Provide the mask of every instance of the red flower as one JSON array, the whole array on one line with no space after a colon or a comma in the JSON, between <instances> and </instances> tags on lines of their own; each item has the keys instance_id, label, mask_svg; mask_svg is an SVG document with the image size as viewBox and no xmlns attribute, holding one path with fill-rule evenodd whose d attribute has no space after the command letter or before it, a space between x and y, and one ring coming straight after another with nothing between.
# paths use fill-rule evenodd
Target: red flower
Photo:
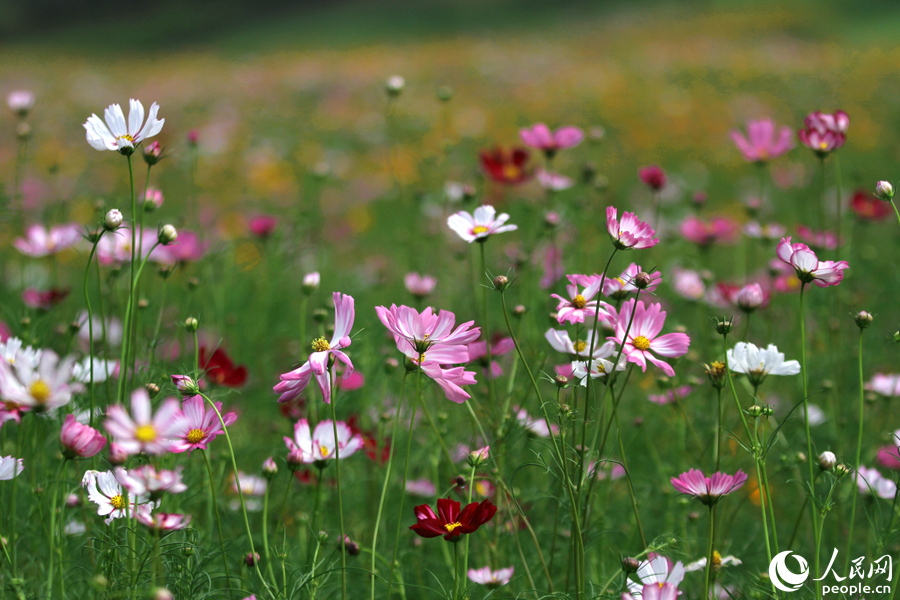
<instances>
[{"instance_id":1,"label":"red flower","mask_svg":"<svg viewBox=\"0 0 900 600\"><path fill-rule=\"evenodd\" d=\"M532 174L525 164L529 158L529 152L521 148L504 149L499 147L489 151L482 151L480 155L481 168L492 179L500 183L512 185L522 183L531 178Z\"/></svg>"},{"instance_id":2,"label":"red flower","mask_svg":"<svg viewBox=\"0 0 900 600\"><path fill-rule=\"evenodd\" d=\"M498 510L489 500L485 500L480 503L472 503L468 505L460 512L460 502L447 498L437 499L437 514L427 505L420 505L415 508L417 523L409 528L422 537L431 538L443 536L446 541L456 542L460 540L462 534L468 534L474 532L482 525L491 520Z\"/></svg>"},{"instance_id":3,"label":"red flower","mask_svg":"<svg viewBox=\"0 0 900 600\"><path fill-rule=\"evenodd\" d=\"M24 304L29 307L36 309L47 310L60 303L69 295L69 289L65 288L51 288L43 291L32 288L28 288L22 294L22 299Z\"/></svg>"},{"instance_id":4,"label":"red flower","mask_svg":"<svg viewBox=\"0 0 900 600\"><path fill-rule=\"evenodd\" d=\"M363 431L358 424L358 417L352 414L346 423L350 428L353 435L360 435L363 439L363 449L366 454L372 461L382 465L386 464L390 456L391 446L391 441L389 437L384 438L382 447L379 449L377 440L374 433Z\"/></svg>"},{"instance_id":5,"label":"red flower","mask_svg":"<svg viewBox=\"0 0 900 600\"><path fill-rule=\"evenodd\" d=\"M657 165L652 165L640 168L639 170L639 177L642 182L654 191L659 191L664 187L667 181L667 177L662 168Z\"/></svg>"},{"instance_id":6,"label":"red flower","mask_svg":"<svg viewBox=\"0 0 900 600\"><path fill-rule=\"evenodd\" d=\"M869 192L865 190L857 190L854 194L850 202L850 206L856 216L862 220L871 221L877 221L885 218L892 213L889 204L877 198Z\"/></svg>"},{"instance_id":7,"label":"red flower","mask_svg":"<svg viewBox=\"0 0 900 600\"><path fill-rule=\"evenodd\" d=\"M236 366L223 349L217 347L210 357L205 347L201 346L199 352L199 361L202 368L205 371L207 379L212 383L221 386L237 388L243 386L247 378L247 371L245 366Z\"/></svg>"}]
</instances>

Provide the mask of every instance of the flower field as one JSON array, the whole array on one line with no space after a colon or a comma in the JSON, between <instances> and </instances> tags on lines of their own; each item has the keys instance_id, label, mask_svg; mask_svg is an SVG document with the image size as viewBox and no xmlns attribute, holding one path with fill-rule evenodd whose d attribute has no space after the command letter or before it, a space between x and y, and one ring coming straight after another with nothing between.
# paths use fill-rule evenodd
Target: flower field
<instances>
[{"instance_id":1,"label":"flower field","mask_svg":"<svg viewBox=\"0 0 900 600\"><path fill-rule=\"evenodd\" d=\"M168 46L145 31L146 47L115 51L92 28L0 45L0 89L8 106L0 118L0 359L0 599L414 599L551 598L632 600L806 598L894 599L900 576L900 413L900 272L894 264L900 225L895 199L900 113L893 28L900 16L890 5L786 3L745 4L535 7L506 21L496 16L512 4L412 7L402 24L384 24L372 8L354 4L259 21Z\"/></svg>"}]
</instances>

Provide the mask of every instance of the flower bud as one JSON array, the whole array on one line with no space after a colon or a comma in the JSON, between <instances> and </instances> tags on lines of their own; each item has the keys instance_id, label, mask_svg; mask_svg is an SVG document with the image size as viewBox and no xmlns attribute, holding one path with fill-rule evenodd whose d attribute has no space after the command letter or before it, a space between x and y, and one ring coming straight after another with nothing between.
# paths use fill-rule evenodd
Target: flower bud
<instances>
[{"instance_id":1,"label":"flower bud","mask_svg":"<svg viewBox=\"0 0 900 600\"><path fill-rule=\"evenodd\" d=\"M163 157L163 151L159 141L155 141L144 147L143 157L146 164L150 166L156 165Z\"/></svg>"},{"instance_id":2,"label":"flower bud","mask_svg":"<svg viewBox=\"0 0 900 600\"><path fill-rule=\"evenodd\" d=\"M145 384L145 388L151 398L155 398L160 392L160 387L155 383L152 382Z\"/></svg>"},{"instance_id":3,"label":"flower bud","mask_svg":"<svg viewBox=\"0 0 900 600\"><path fill-rule=\"evenodd\" d=\"M854 319L856 324L861 330L869 327L873 320L873 316L869 312L865 311L860 311L854 315Z\"/></svg>"},{"instance_id":4,"label":"flower bud","mask_svg":"<svg viewBox=\"0 0 900 600\"><path fill-rule=\"evenodd\" d=\"M818 458L818 463L821 470L827 471L832 470L837 464L836 456L833 452L825 451L820 454Z\"/></svg>"},{"instance_id":5,"label":"flower bud","mask_svg":"<svg viewBox=\"0 0 900 600\"><path fill-rule=\"evenodd\" d=\"M315 309L313 312L313 320L318 324L324 323L327 320L328 314L327 310L323 309Z\"/></svg>"},{"instance_id":6,"label":"flower bud","mask_svg":"<svg viewBox=\"0 0 900 600\"><path fill-rule=\"evenodd\" d=\"M384 368L385 372L389 374L394 372L399 366L399 363L397 359L392 357L390 357L384 360Z\"/></svg>"},{"instance_id":7,"label":"flower bud","mask_svg":"<svg viewBox=\"0 0 900 600\"><path fill-rule=\"evenodd\" d=\"M834 467L834 472L837 477L842 477L848 475L852 470L845 464L841 463Z\"/></svg>"},{"instance_id":8,"label":"flower bud","mask_svg":"<svg viewBox=\"0 0 900 600\"><path fill-rule=\"evenodd\" d=\"M33 107L35 101L35 97L34 93L28 90L14 90L7 95L7 103L10 110L16 114L20 118L25 118Z\"/></svg>"},{"instance_id":9,"label":"flower bud","mask_svg":"<svg viewBox=\"0 0 900 600\"><path fill-rule=\"evenodd\" d=\"M149 213L154 211L162 206L164 202L164 195L159 189L153 188L148 188L146 191L143 203L143 208L145 212Z\"/></svg>"},{"instance_id":10,"label":"flower bud","mask_svg":"<svg viewBox=\"0 0 900 600\"><path fill-rule=\"evenodd\" d=\"M493 279L493 283L494 289L501 292L507 289L510 283L508 277L503 275L498 275Z\"/></svg>"},{"instance_id":11,"label":"flower bud","mask_svg":"<svg viewBox=\"0 0 900 600\"><path fill-rule=\"evenodd\" d=\"M163 587L161 587L156 589L154 593L153 600L174 600L174 596L171 591Z\"/></svg>"},{"instance_id":12,"label":"flower bud","mask_svg":"<svg viewBox=\"0 0 900 600\"><path fill-rule=\"evenodd\" d=\"M303 458L303 454L299 448L295 448L288 453L286 460L287 466L293 473L300 469L304 466Z\"/></svg>"},{"instance_id":13,"label":"flower bud","mask_svg":"<svg viewBox=\"0 0 900 600\"><path fill-rule=\"evenodd\" d=\"M260 559L259 554L255 552L250 552L245 556L244 560L245 564L249 567L255 567L258 563Z\"/></svg>"},{"instance_id":14,"label":"flower bud","mask_svg":"<svg viewBox=\"0 0 900 600\"><path fill-rule=\"evenodd\" d=\"M733 331L734 320L732 316L727 318L723 317L716 320L716 332L721 335L727 335Z\"/></svg>"},{"instance_id":15,"label":"flower bud","mask_svg":"<svg viewBox=\"0 0 900 600\"><path fill-rule=\"evenodd\" d=\"M199 326L199 321L194 317L189 317L185 320L184 325L188 332L193 332L198 330Z\"/></svg>"},{"instance_id":16,"label":"flower bud","mask_svg":"<svg viewBox=\"0 0 900 600\"><path fill-rule=\"evenodd\" d=\"M452 98L453 94L453 89L449 86L439 86L436 92L438 99L443 102L448 102Z\"/></svg>"},{"instance_id":17,"label":"flower bud","mask_svg":"<svg viewBox=\"0 0 900 600\"><path fill-rule=\"evenodd\" d=\"M876 185L875 192L875 196L883 200L887 201L891 201L894 195L893 187L891 183L887 181L878 181Z\"/></svg>"},{"instance_id":18,"label":"flower bud","mask_svg":"<svg viewBox=\"0 0 900 600\"><path fill-rule=\"evenodd\" d=\"M462 489L464 489L466 484L466 480L464 476L460 475L454 479L454 484L458 487Z\"/></svg>"},{"instance_id":19,"label":"flower bud","mask_svg":"<svg viewBox=\"0 0 900 600\"><path fill-rule=\"evenodd\" d=\"M317 536L317 540L319 544L323 544L327 541L328 537L328 536L327 532L323 531L319 531Z\"/></svg>"},{"instance_id":20,"label":"flower bud","mask_svg":"<svg viewBox=\"0 0 900 600\"><path fill-rule=\"evenodd\" d=\"M634 278L634 284L637 288L642 290L646 289L650 285L652 281L651 276L647 273L641 270Z\"/></svg>"},{"instance_id":21,"label":"flower bud","mask_svg":"<svg viewBox=\"0 0 900 600\"><path fill-rule=\"evenodd\" d=\"M761 285L757 283L753 283L745 286L739 291L736 297L736 305L743 311L749 313L762 306L765 301L765 294L762 289Z\"/></svg>"},{"instance_id":22,"label":"flower bud","mask_svg":"<svg viewBox=\"0 0 900 600\"><path fill-rule=\"evenodd\" d=\"M467 462L471 467L476 468L480 466L489 459L489 452L490 446L484 446L486 447L471 451L466 455Z\"/></svg>"},{"instance_id":23,"label":"flower bud","mask_svg":"<svg viewBox=\"0 0 900 600\"><path fill-rule=\"evenodd\" d=\"M554 379L555 384L560 388L565 388L568 384L569 381L567 377L562 375L557 375Z\"/></svg>"},{"instance_id":24,"label":"flower bud","mask_svg":"<svg viewBox=\"0 0 900 600\"><path fill-rule=\"evenodd\" d=\"M356 556L359 554L360 550L359 544L353 541L347 536L345 534L343 542L341 545L348 555L352 556Z\"/></svg>"},{"instance_id":25,"label":"flower bud","mask_svg":"<svg viewBox=\"0 0 900 600\"><path fill-rule=\"evenodd\" d=\"M191 377L184 375L171 375L172 381L181 395L186 397L196 395L200 393L199 387L196 381Z\"/></svg>"},{"instance_id":26,"label":"flower bud","mask_svg":"<svg viewBox=\"0 0 900 600\"><path fill-rule=\"evenodd\" d=\"M626 574L633 573L637 572L641 562L637 559L632 557L624 557L621 562L621 568Z\"/></svg>"},{"instance_id":27,"label":"flower bud","mask_svg":"<svg viewBox=\"0 0 900 600\"><path fill-rule=\"evenodd\" d=\"M177 239L177 231L175 227L170 224L166 224L159 230L158 235L158 239L160 243L165 246L174 243Z\"/></svg>"},{"instance_id":28,"label":"flower bud","mask_svg":"<svg viewBox=\"0 0 900 600\"><path fill-rule=\"evenodd\" d=\"M111 465L119 465L124 464L128 457L128 453L118 444L114 442L110 442L109 449L108 460Z\"/></svg>"},{"instance_id":29,"label":"flower bud","mask_svg":"<svg viewBox=\"0 0 900 600\"><path fill-rule=\"evenodd\" d=\"M303 279L302 286L302 290L304 294L308 295L312 294L316 290L317 290L320 284L320 276L319 272L312 272L306 274Z\"/></svg>"},{"instance_id":30,"label":"flower bud","mask_svg":"<svg viewBox=\"0 0 900 600\"><path fill-rule=\"evenodd\" d=\"M264 462L262 466L262 471L264 476L267 480L271 480L277 475L278 469L277 465L272 457L268 457Z\"/></svg>"},{"instance_id":31,"label":"flower bud","mask_svg":"<svg viewBox=\"0 0 900 600\"><path fill-rule=\"evenodd\" d=\"M747 414L753 417L759 417L765 414L765 408L759 405L751 405L747 410Z\"/></svg>"},{"instance_id":32,"label":"flower bud","mask_svg":"<svg viewBox=\"0 0 900 600\"><path fill-rule=\"evenodd\" d=\"M385 85L385 89L389 97L394 98L400 95L405 86L405 81L403 77L398 75L393 75L386 80Z\"/></svg>"},{"instance_id":33,"label":"flower bud","mask_svg":"<svg viewBox=\"0 0 900 600\"><path fill-rule=\"evenodd\" d=\"M196 129L191 129L187 134L187 141L190 146L195 147L198 145L199 139L199 131Z\"/></svg>"},{"instance_id":34,"label":"flower bud","mask_svg":"<svg viewBox=\"0 0 900 600\"><path fill-rule=\"evenodd\" d=\"M194 553L194 548L191 546L187 546L183 548L182 549L182 555L187 556L192 556Z\"/></svg>"},{"instance_id":35,"label":"flower bud","mask_svg":"<svg viewBox=\"0 0 900 600\"><path fill-rule=\"evenodd\" d=\"M123 214L117 209L111 209L105 216L103 224L104 228L108 231L113 231L119 228L123 221Z\"/></svg>"},{"instance_id":36,"label":"flower bud","mask_svg":"<svg viewBox=\"0 0 900 600\"><path fill-rule=\"evenodd\" d=\"M32 130L30 125L25 122L21 122L17 124L15 130L16 136L21 140L26 140L31 137Z\"/></svg>"}]
</instances>

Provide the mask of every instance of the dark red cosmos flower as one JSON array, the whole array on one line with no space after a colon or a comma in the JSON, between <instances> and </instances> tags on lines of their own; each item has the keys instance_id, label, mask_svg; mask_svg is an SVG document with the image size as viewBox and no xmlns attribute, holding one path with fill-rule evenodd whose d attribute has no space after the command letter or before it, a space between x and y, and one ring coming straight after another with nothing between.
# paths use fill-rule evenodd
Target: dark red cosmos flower
<instances>
[{"instance_id":1,"label":"dark red cosmos flower","mask_svg":"<svg viewBox=\"0 0 900 600\"><path fill-rule=\"evenodd\" d=\"M32 288L28 288L22 294L22 300L25 305L31 308L44 310L48 310L63 301L68 295L70 290L67 288L51 288L47 290L39 290Z\"/></svg>"},{"instance_id":2,"label":"dark red cosmos flower","mask_svg":"<svg viewBox=\"0 0 900 600\"><path fill-rule=\"evenodd\" d=\"M862 220L873 221L881 220L890 215L892 211L888 203L877 198L870 192L866 190L857 190L852 197L850 203L851 208L858 218Z\"/></svg>"},{"instance_id":3,"label":"dark red cosmos flower","mask_svg":"<svg viewBox=\"0 0 900 600\"><path fill-rule=\"evenodd\" d=\"M431 538L443 536L446 541L456 542L460 540L462 534L468 534L474 532L481 526L493 518L498 509L487 499L478 504L474 502L468 505L460 512L460 502L447 498L437 499L437 514L427 505L420 505L415 508L417 523L409 528L422 537Z\"/></svg>"},{"instance_id":4,"label":"dark red cosmos flower","mask_svg":"<svg viewBox=\"0 0 900 600\"><path fill-rule=\"evenodd\" d=\"M480 156L481 168L490 178L499 183L513 185L522 183L531 178L532 174L530 169L525 166L530 156L528 151L522 148L516 147L509 149L497 147L490 151L481 151Z\"/></svg>"},{"instance_id":5,"label":"dark red cosmos flower","mask_svg":"<svg viewBox=\"0 0 900 600\"><path fill-rule=\"evenodd\" d=\"M662 168L657 165L650 165L639 169L639 177L642 182L653 190L658 191L664 187L667 181L667 177Z\"/></svg>"},{"instance_id":6,"label":"dark red cosmos flower","mask_svg":"<svg viewBox=\"0 0 900 600\"><path fill-rule=\"evenodd\" d=\"M245 366L236 366L231 359L222 348L218 348L210 355L205 347L201 346L199 352L199 362L206 375L207 380L216 385L235 388L243 386L247 378L247 371Z\"/></svg>"}]
</instances>

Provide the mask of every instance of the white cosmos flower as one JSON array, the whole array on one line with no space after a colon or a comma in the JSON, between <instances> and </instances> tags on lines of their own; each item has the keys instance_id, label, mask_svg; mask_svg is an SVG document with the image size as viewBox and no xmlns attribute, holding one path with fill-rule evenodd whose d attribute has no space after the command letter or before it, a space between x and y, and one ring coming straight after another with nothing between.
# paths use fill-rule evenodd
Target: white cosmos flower
<instances>
[{"instance_id":1,"label":"white cosmos flower","mask_svg":"<svg viewBox=\"0 0 900 600\"><path fill-rule=\"evenodd\" d=\"M111 104L104 112L105 123L96 114L92 114L83 125L86 131L86 139L93 148L99 151L107 150L116 151L125 154L131 154L136 146L146 139L157 135L163 127L165 120L156 118L159 107L157 103L152 104L148 113L146 123L144 121L144 108L140 101L130 98L130 109L127 124L121 106L117 104Z\"/></svg>"},{"instance_id":2,"label":"white cosmos flower","mask_svg":"<svg viewBox=\"0 0 900 600\"><path fill-rule=\"evenodd\" d=\"M604 358L596 358L591 361L590 377L594 379L606 377L613 369L613 362ZM572 377L580 382L580 385L587 386L587 361L574 361L571 363L572 373ZM625 370L627 363L627 357L623 355L619 357L619 361L616 367L615 371L621 371Z\"/></svg>"},{"instance_id":3,"label":"white cosmos flower","mask_svg":"<svg viewBox=\"0 0 900 600\"><path fill-rule=\"evenodd\" d=\"M9 480L18 476L24 469L23 459L10 456L0 457L0 480Z\"/></svg>"},{"instance_id":4,"label":"white cosmos flower","mask_svg":"<svg viewBox=\"0 0 900 600\"><path fill-rule=\"evenodd\" d=\"M111 471L101 472L94 470L87 470L84 475L81 484L87 491L89 499L98 505L98 515L108 517L105 521L108 526L113 519L132 516L137 511L145 511L149 513L153 508L158 506L159 502L148 502L148 496L129 497L127 501L121 485Z\"/></svg>"},{"instance_id":5,"label":"white cosmos flower","mask_svg":"<svg viewBox=\"0 0 900 600\"><path fill-rule=\"evenodd\" d=\"M490 205L481 205L471 214L465 211L460 211L449 217L447 221L448 226L452 229L466 242L478 241L483 242L489 235L516 230L518 225L504 225L511 216L506 213L496 214L496 209Z\"/></svg>"},{"instance_id":6,"label":"white cosmos flower","mask_svg":"<svg viewBox=\"0 0 900 600\"><path fill-rule=\"evenodd\" d=\"M564 330L555 330L551 328L545 334L545 338L555 351L567 354L580 356L586 358L590 350L592 338L592 331L587 331L585 340L577 340L573 341L570 337L568 332ZM606 358L615 354L616 346L614 342L610 341L605 341L599 338L595 343L594 354L595 358Z\"/></svg>"},{"instance_id":7,"label":"white cosmos flower","mask_svg":"<svg viewBox=\"0 0 900 600\"><path fill-rule=\"evenodd\" d=\"M41 355L41 350L29 346L25 347L21 339L14 337L9 337L6 342L0 342L0 355L4 360L11 365L24 361L32 368L36 368L40 361Z\"/></svg>"},{"instance_id":8,"label":"white cosmos flower","mask_svg":"<svg viewBox=\"0 0 900 600\"><path fill-rule=\"evenodd\" d=\"M767 348L763 351L752 343L738 342L733 350L727 351L727 358L730 369L734 372L747 374L752 384L756 386L760 385L767 375L795 375L800 373L801 367L797 360L784 361L784 353L779 352L775 345L769 344Z\"/></svg>"},{"instance_id":9,"label":"white cosmos flower","mask_svg":"<svg viewBox=\"0 0 900 600\"><path fill-rule=\"evenodd\" d=\"M17 353L18 359L11 365L5 361L0 361L0 397L7 402L17 405L41 410L57 408L69 403L73 394L83 391L84 387L79 382L73 382L74 357L59 358L52 350L43 350L36 365L23 358L22 352Z\"/></svg>"}]
</instances>

